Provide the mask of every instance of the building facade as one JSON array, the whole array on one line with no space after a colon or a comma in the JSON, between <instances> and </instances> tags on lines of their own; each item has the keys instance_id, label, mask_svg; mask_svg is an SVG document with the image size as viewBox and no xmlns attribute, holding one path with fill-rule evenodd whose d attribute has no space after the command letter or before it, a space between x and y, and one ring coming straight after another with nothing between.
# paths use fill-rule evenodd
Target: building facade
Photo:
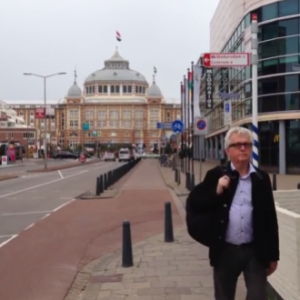
<instances>
[{"instance_id":1,"label":"building facade","mask_svg":"<svg viewBox=\"0 0 300 300\"><path fill-rule=\"evenodd\" d=\"M251 52L251 33L250 25L251 13L256 13L258 17L259 32L258 37L258 106L260 166L264 168L282 173L300 173L300 97L299 93L300 87L300 0L268 1L248 0L242 2L234 0L221 0L213 18L211 22L211 39L210 52ZM206 138L206 151L208 158L219 159L223 154L223 142L224 136L229 127L239 125L251 128L252 100L251 66L245 68L213 69L213 107L205 110L206 92L205 74L202 80L202 86L200 98L200 106L204 115L208 116L209 124L209 133ZM229 94L234 94L239 96L230 99L232 107L230 122L224 118L223 97L224 90ZM201 65L201 56L197 62Z\"/></svg>"},{"instance_id":2,"label":"building facade","mask_svg":"<svg viewBox=\"0 0 300 300\"><path fill-rule=\"evenodd\" d=\"M75 71L74 83L67 92L67 96L59 101L49 103L46 113L47 119L39 120L35 118L35 109L42 107L42 102L10 105L10 108L17 110L18 114L24 117L27 124L38 129L38 134L42 145L45 132L49 142L66 147L75 148L80 145L111 144L143 144L149 148L160 144L162 137L171 133L157 129L157 122L170 122L180 118L181 104L167 103L155 79L156 71L153 76L153 80L150 86L144 76L137 71L130 69L129 61L122 58L117 50L112 57L104 62L104 67L90 74L86 79L82 91L77 82L77 76Z\"/></svg>"}]
</instances>

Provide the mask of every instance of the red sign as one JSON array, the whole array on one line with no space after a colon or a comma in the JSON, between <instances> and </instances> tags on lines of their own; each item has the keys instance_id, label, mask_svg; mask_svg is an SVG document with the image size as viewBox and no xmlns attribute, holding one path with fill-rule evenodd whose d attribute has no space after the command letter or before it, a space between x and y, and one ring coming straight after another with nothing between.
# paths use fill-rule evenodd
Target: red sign
<instances>
[{"instance_id":1,"label":"red sign","mask_svg":"<svg viewBox=\"0 0 300 300\"><path fill-rule=\"evenodd\" d=\"M36 108L35 113L35 118L38 119L44 119L45 117L45 112L44 108Z\"/></svg>"},{"instance_id":2,"label":"red sign","mask_svg":"<svg viewBox=\"0 0 300 300\"><path fill-rule=\"evenodd\" d=\"M208 68L221 68L240 67L245 67L250 65L250 54L248 53L205 53L203 56L203 65Z\"/></svg>"},{"instance_id":3,"label":"red sign","mask_svg":"<svg viewBox=\"0 0 300 300\"><path fill-rule=\"evenodd\" d=\"M256 13L252 13L251 16L251 20L253 21L257 21L258 19L258 17Z\"/></svg>"}]
</instances>

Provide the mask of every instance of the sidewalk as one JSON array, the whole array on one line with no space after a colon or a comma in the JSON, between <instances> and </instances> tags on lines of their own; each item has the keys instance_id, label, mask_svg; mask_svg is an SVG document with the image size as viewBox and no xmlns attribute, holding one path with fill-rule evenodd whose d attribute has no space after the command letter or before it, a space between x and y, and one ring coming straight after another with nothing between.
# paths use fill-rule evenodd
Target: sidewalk
<instances>
[{"instance_id":1,"label":"sidewalk","mask_svg":"<svg viewBox=\"0 0 300 300\"><path fill-rule=\"evenodd\" d=\"M133 245L134 268L122 268L121 255L121 250L117 250L110 254L101 257L86 265L78 274L65 300L197 300L213 300L212 270L209 264L207 249L194 241L188 236L185 226L179 224L176 208L173 204L173 212L175 243L164 243L162 234L158 234ZM154 202L161 192L165 192L165 196L170 195L170 190L165 186L156 161L152 160L146 160L141 162L135 170L122 186L120 200L129 192L133 198L137 193L140 200L140 206L135 208L138 213L149 201ZM236 300L245 300L245 289L242 281L240 281ZM184 210L177 198L173 198L178 210ZM163 224L163 211L161 211L159 224ZM132 226L133 240L136 232L134 223ZM148 223L149 229L155 224L155 220Z\"/></svg>"}]
</instances>

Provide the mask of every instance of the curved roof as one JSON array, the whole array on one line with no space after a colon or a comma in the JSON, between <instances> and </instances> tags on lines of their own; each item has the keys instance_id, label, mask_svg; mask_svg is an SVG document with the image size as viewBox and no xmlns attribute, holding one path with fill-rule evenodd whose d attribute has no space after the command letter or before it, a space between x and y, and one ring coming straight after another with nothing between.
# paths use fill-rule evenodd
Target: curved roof
<instances>
[{"instance_id":1,"label":"curved roof","mask_svg":"<svg viewBox=\"0 0 300 300\"><path fill-rule=\"evenodd\" d=\"M147 97L152 98L161 98L163 97L162 93L160 89L156 84L154 81L151 86L149 88L147 92Z\"/></svg>"},{"instance_id":2,"label":"curved roof","mask_svg":"<svg viewBox=\"0 0 300 300\"><path fill-rule=\"evenodd\" d=\"M80 88L79 87L75 81L74 83L69 89L67 95L68 98L81 98L82 92Z\"/></svg>"},{"instance_id":3,"label":"curved roof","mask_svg":"<svg viewBox=\"0 0 300 300\"><path fill-rule=\"evenodd\" d=\"M136 71L129 68L129 61L121 57L117 50L112 57L104 62L104 68L96 71L91 74L86 78L85 83L88 83L96 81L134 81L142 83L147 84L147 80L143 75Z\"/></svg>"}]
</instances>

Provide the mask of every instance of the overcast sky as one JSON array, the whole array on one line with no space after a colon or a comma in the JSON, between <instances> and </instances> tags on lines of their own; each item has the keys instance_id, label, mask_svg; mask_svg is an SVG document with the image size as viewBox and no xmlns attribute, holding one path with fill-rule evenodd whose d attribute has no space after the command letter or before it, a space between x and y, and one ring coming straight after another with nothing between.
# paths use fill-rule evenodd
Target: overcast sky
<instances>
[{"instance_id":1,"label":"overcast sky","mask_svg":"<svg viewBox=\"0 0 300 300\"><path fill-rule=\"evenodd\" d=\"M50 78L47 84L47 98L53 100L63 98L73 81L73 73L76 65L78 76L78 84L82 87L87 76L97 70L103 68L103 61L111 57L118 45L120 55L129 60L131 68L138 71L144 75L150 84L152 80L153 65L157 68L157 82L166 98L174 98L179 99L179 84L191 61L196 61L201 53L209 50L209 23L219 0L202 1L196 0L81 0L10 0L1 2L0 35L1 39L0 54L0 99L19 100L37 100L43 98L43 87L41 79L22 75L25 71L45 75L60 72L67 72L67 75ZM122 42L118 43L116 39L116 29L122 34Z\"/></svg>"}]
</instances>

